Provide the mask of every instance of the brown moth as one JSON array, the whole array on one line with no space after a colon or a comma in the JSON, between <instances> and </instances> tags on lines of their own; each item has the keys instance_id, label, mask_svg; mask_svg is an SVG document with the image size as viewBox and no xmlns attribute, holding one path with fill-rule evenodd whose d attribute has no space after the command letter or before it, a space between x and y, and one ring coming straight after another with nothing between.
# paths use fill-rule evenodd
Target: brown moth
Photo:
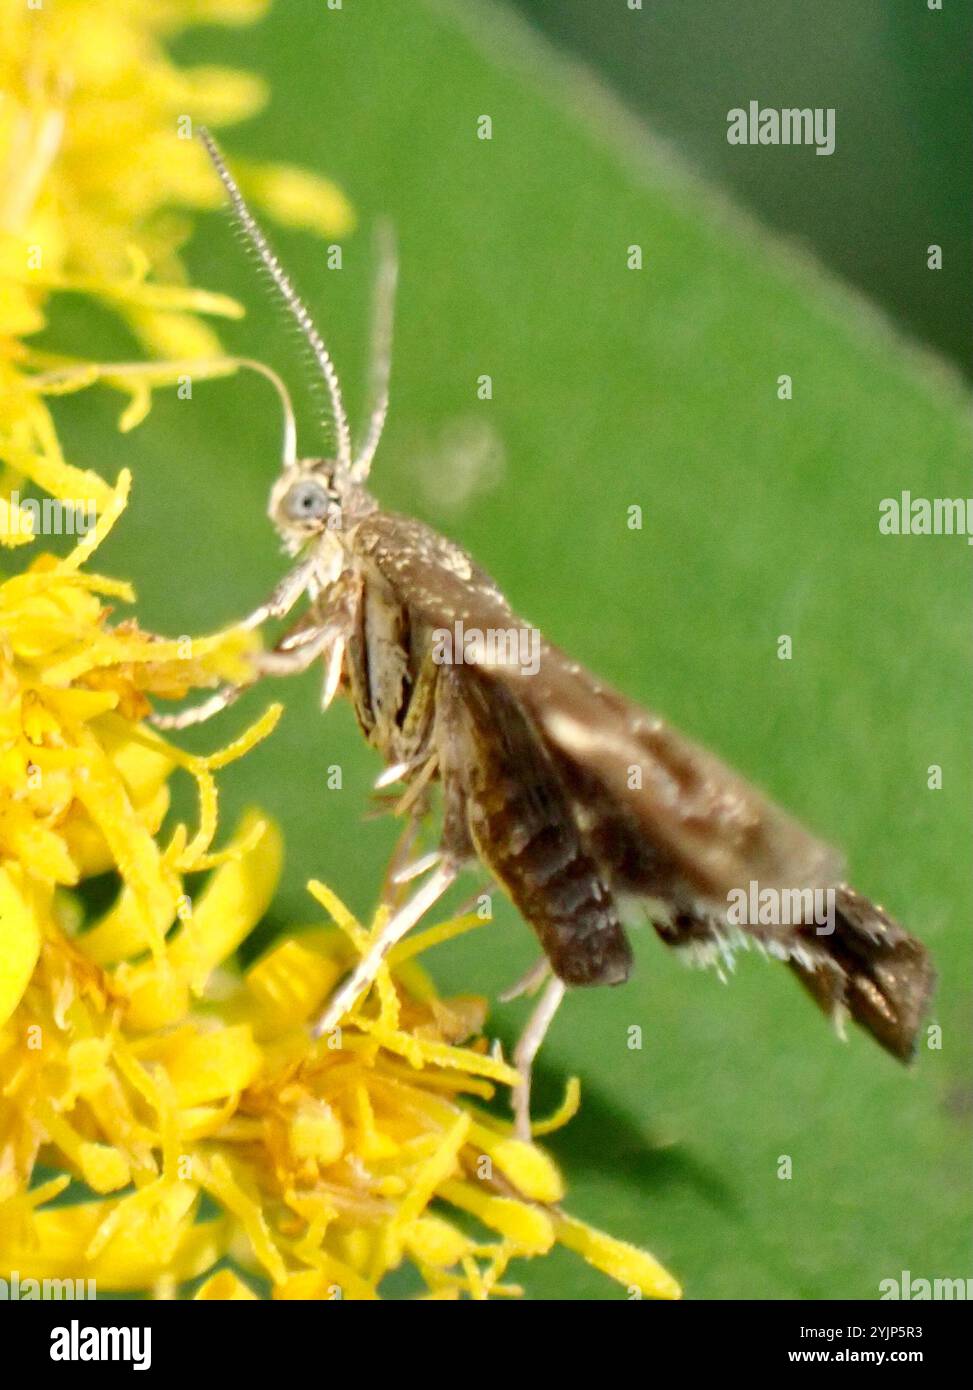
<instances>
[{"instance_id":1,"label":"brown moth","mask_svg":"<svg viewBox=\"0 0 973 1390\"><path fill-rule=\"evenodd\" d=\"M373 980L382 957L448 889L464 865L481 860L533 928L543 947L548 982L514 1057L525 1082L516 1094L519 1133L529 1133L528 1070L566 986L622 983L633 960L619 914L620 899L639 899L662 940L704 963L729 962L735 947L752 944L789 965L823 1011L839 1022L848 1014L899 1060L909 1060L935 979L925 947L845 882L842 858L710 753L592 677L517 618L498 588L464 551L420 522L385 513L364 487L387 414L395 266L387 250L376 294L373 407L364 443L354 450L336 371L321 337L240 194L211 136L201 134L241 227L306 339L328 388L336 441L334 457L297 458L293 420L284 386L274 378L288 414L282 471L270 494L269 515L297 564L247 622L252 627L285 616L306 596L304 614L259 662L264 673L286 674L324 663L324 707L340 691L350 698L363 734L388 764L377 785L405 784L396 809L415 823L426 814L432 784L442 785L443 823L438 852L416 863L403 878L427 875L329 1002L317 1031L330 1030ZM156 719L167 728L197 722L230 704L241 688L229 686L198 708ZM731 902L754 902L754 890L792 910L733 918ZM531 640L534 660L517 660L525 633ZM822 918L813 905L826 900L830 908Z\"/></svg>"}]
</instances>

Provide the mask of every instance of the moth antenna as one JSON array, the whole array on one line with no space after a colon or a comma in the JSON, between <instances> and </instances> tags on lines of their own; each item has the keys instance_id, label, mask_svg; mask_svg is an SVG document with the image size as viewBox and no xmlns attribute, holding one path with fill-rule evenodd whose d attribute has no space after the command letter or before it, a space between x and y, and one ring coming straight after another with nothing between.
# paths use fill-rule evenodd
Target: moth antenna
<instances>
[{"instance_id":1,"label":"moth antenna","mask_svg":"<svg viewBox=\"0 0 973 1390\"><path fill-rule=\"evenodd\" d=\"M338 376L332 359L307 309L270 246L263 232L245 201L214 139L205 127L199 126L198 132L216 171L226 191L237 223L274 283L282 301L291 313L308 344L328 389L336 430L338 462L342 468L347 469L351 466L351 441L348 420L344 406Z\"/></svg>"},{"instance_id":2,"label":"moth antenna","mask_svg":"<svg viewBox=\"0 0 973 1390\"><path fill-rule=\"evenodd\" d=\"M243 358L233 358L237 365L260 373L275 387L281 403L284 419L281 464L283 469L288 469L296 464L297 452L297 439L296 420L290 396L286 386L279 374L267 365L255 359Z\"/></svg>"},{"instance_id":3,"label":"moth antenna","mask_svg":"<svg viewBox=\"0 0 973 1390\"><path fill-rule=\"evenodd\" d=\"M256 359L229 356L215 359L157 360L128 362L122 361L88 364L85 369L92 378L111 381L115 377L153 377L164 371L170 374L176 371L183 372L187 375L232 367L244 368L259 373L273 384L281 403L284 419L281 463L285 470L296 463L296 420L290 396L284 381L272 368ZM32 374L29 379L32 386L41 387L78 378L78 369L75 365Z\"/></svg>"},{"instance_id":4,"label":"moth antenna","mask_svg":"<svg viewBox=\"0 0 973 1390\"><path fill-rule=\"evenodd\" d=\"M370 377L369 398L371 402L371 412L366 436L352 464L350 474L353 481L361 483L366 480L383 431L388 409L395 296L398 272L394 232L390 223L383 220L376 229L378 264L374 288L370 359Z\"/></svg>"}]
</instances>

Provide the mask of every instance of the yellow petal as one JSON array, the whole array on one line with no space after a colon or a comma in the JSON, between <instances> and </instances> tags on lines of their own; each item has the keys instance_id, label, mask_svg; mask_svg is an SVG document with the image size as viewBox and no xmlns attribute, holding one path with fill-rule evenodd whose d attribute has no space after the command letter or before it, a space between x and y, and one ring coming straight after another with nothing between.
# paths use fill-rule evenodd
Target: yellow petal
<instances>
[{"instance_id":1,"label":"yellow petal","mask_svg":"<svg viewBox=\"0 0 973 1390\"><path fill-rule=\"evenodd\" d=\"M633 1245L616 1239L575 1218L558 1213L554 1217L558 1242L580 1254L587 1262L627 1287L635 1289L647 1297L663 1299L679 1299L683 1292L677 1282L653 1256Z\"/></svg>"},{"instance_id":2,"label":"yellow petal","mask_svg":"<svg viewBox=\"0 0 973 1390\"><path fill-rule=\"evenodd\" d=\"M334 1109L323 1100L309 1097L301 1103L289 1126L290 1143L296 1158L312 1158L323 1165L333 1164L340 1158L345 1146L344 1128Z\"/></svg>"},{"instance_id":3,"label":"yellow petal","mask_svg":"<svg viewBox=\"0 0 973 1390\"><path fill-rule=\"evenodd\" d=\"M281 1029L305 1023L329 995L344 972L345 966L339 957L326 955L310 950L292 937L277 945L250 968L246 975L247 988L266 1011L273 1027Z\"/></svg>"},{"instance_id":4,"label":"yellow petal","mask_svg":"<svg viewBox=\"0 0 973 1390\"><path fill-rule=\"evenodd\" d=\"M15 866L0 869L0 1026L8 1020L19 1003L30 979L40 951L41 931L38 895Z\"/></svg>"},{"instance_id":5,"label":"yellow petal","mask_svg":"<svg viewBox=\"0 0 973 1390\"><path fill-rule=\"evenodd\" d=\"M116 983L129 1002L125 1015L126 1027L137 1032L150 1032L175 1023L186 1016L190 1007L191 997L187 981L164 960L157 962L153 960L128 968L124 965L115 972Z\"/></svg>"},{"instance_id":6,"label":"yellow petal","mask_svg":"<svg viewBox=\"0 0 973 1390\"><path fill-rule=\"evenodd\" d=\"M247 192L277 221L288 226L307 228L327 237L342 237L354 230L355 218L351 205L338 187L329 180L296 166L277 164L257 164L235 161L237 172Z\"/></svg>"},{"instance_id":7,"label":"yellow petal","mask_svg":"<svg viewBox=\"0 0 973 1390\"><path fill-rule=\"evenodd\" d=\"M345 1300L360 1301L372 1301L379 1298L375 1288L348 1266L334 1259L323 1259L321 1270L305 1270L287 1276L274 1285L273 1300L296 1301L320 1300L325 1301Z\"/></svg>"},{"instance_id":8,"label":"yellow petal","mask_svg":"<svg viewBox=\"0 0 973 1390\"><path fill-rule=\"evenodd\" d=\"M116 902L91 928L77 938L78 948L93 962L103 966L120 959L141 953L152 940L161 941L174 920L179 892L179 881L171 876L168 892L152 894L148 906L126 885ZM89 838L89 854L96 859L97 852L94 842ZM109 846L109 864L117 865L115 854ZM79 838L84 852L86 842L82 836L72 836L72 843Z\"/></svg>"},{"instance_id":9,"label":"yellow petal","mask_svg":"<svg viewBox=\"0 0 973 1390\"><path fill-rule=\"evenodd\" d=\"M167 1070L179 1102L182 1106L195 1106L214 1101L243 1090L259 1073L262 1063L261 1052L254 1042L249 1025L240 1025L193 1036L185 1040L167 1059Z\"/></svg>"},{"instance_id":10,"label":"yellow petal","mask_svg":"<svg viewBox=\"0 0 973 1390\"><path fill-rule=\"evenodd\" d=\"M532 1120L531 1129L533 1137L542 1136L557 1130L567 1124L579 1110L581 1097L580 1082L577 1077L570 1077L565 1088L565 1094L561 1104L555 1112L543 1121Z\"/></svg>"},{"instance_id":11,"label":"yellow petal","mask_svg":"<svg viewBox=\"0 0 973 1390\"><path fill-rule=\"evenodd\" d=\"M137 307L130 309L126 316L132 327L146 349L154 355L167 360L184 359L188 363L197 358L201 360L219 357L221 350L220 338L210 327L192 314L178 311ZM131 379L130 389L132 400L120 419L119 427L124 433L142 421L151 403L151 391L148 384ZM192 376L191 369L187 368L187 375Z\"/></svg>"},{"instance_id":12,"label":"yellow petal","mask_svg":"<svg viewBox=\"0 0 973 1390\"><path fill-rule=\"evenodd\" d=\"M208 1172L203 1180L206 1187L227 1209L237 1216L243 1226L255 1256L268 1272L276 1285L283 1284L287 1278L287 1269L280 1251L274 1241L259 1202L247 1193L237 1181L227 1160L218 1154L212 1158Z\"/></svg>"},{"instance_id":13,"label":"yellow petal","mask_svg":"<svg viewBox=\"0 0 973 1390\"><path fill-rule=\"evenodd\" d=\"M4 1267L19 1270L22 1278L94 1278L101 1290L132 1291L148 1288L163 1267L179 1281L196 1277L211 1267L225 1252L229 1230L226 1219L197 1223L183 1193L174 1191L154 1204L150 1219L140 1214L131 1197L83 1203L38 1212L34 1218L34 1238L20 1241L12 1232L0 1234L0 1250ZM92 1240L107 1218L117 1211L121 1213L115 1236L94 1256L87 1253Z\"/></svg>"},{"instance_id":14,"label":"yellow petal","mask_svg":"<svg viewBox=\"0 0 973 1390\"><path fill-rule=\"evenodd\" d=\"M131 1179L131 1170L127 1158L120 1150L104 1144L86 1142L81 1145L80 1154L81 1173L86 1183L96 1192L103 1193L115 1191L128 1185Z\"/></svg>"},{"instance_id":15,"label":"yellow petal","mask_svg":"<svg viewBox=\"0 0 973 1390\"><path fill-rule=\"evenodd\" d=\"M213 875L179 934L168 949L169 960L174 969L186 978L194 992L201 992L213 970L231 954L265 913L278 879L282 861L282 840L277 827L250 810L243 818L239 833L244 833L259 820L265 829L248 853L238 860L224 863Z\"/></svg>"},{"instance_id":16,"label":"yellow petal","mask_svg":"<svg viewBox=\"0 0 973 1390\"><path fill-rule=\"evenodd\" d=\"M505 1139L485 1146L494 1164L514 1186L519 1192L535 1201L549 1203L559 1201L564 1195L564 1185L562 1176L550 1157L536 1146L514 1139ZM476 1138L481 1138L481 1132L477 1130Z\"/></svg>"},{"instance_id":17,"label":"yellow petal","mask_svg":"<svg viewBox=\"0 0 973 1390\"><path fill-rule=\"evenodd\" d=\"M404 1238L405 1245L415 1257L425 1263L442 1268L447 1268L458 1263L473 1251L473 1242L448 1222L439 1217L426 1216L416 1220L407 1231Z\"/></svg>"},{"instance_id":18,"label":"yellow petal","mask_svg":"<svg viewBox=\"0 0 973 1390\"><path fill-rule=\"evenodd\" d=\"M554 1244L555 1232L551 1217L547 1212L526 1202L495 1195L469 1181L451 1181L443 1186L442 1195L450 1203L472 1213L487 1226L498 1231L516 1246L518 1253L526 1255L545 1254Z\"/></svg>"},{"instance_id":19,"label":"yellow petal","mask_svg":"<svg viewBox=\"0 0 973 1390\"><path fill-rule=\"evenodd\" d=\"M202 1301L257 1301L257 1296L237 1274L227 1269L214 1274L202 1284L195 1294L195 1299Z\"/></svg>"}]
</instances>

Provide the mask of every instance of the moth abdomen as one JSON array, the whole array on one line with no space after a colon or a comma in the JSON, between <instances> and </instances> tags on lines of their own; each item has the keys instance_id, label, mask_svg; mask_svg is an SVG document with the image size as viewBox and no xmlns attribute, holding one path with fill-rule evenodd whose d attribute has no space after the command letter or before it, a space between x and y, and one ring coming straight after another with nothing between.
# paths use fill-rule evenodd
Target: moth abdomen
<instances>
[{"instance_id":1,"label":"moth abdomen","mask_svg":"<svg viewBox=\"0 0 973 1390\"><path fill-rule=\"evenodd\" d=\"M541 798L551 819L537 821L536 786L510 781L496 783L488 794L475 796L469 807L471 830L479 851L504 884L517 907L536 932L558 976L570 985L620 983L627 978L631 964L631 953L616 914L614 901L596 862L585 849L567 805L550 805L547 796Z\"/></svg>"},{"instance_id":2,"label":"moth abdomen","mask_svg":"<svg viewBox=\"0 0 973 1390\"><path fill-rule=\"evenodd\" d=\"M453 669L443 678L444 777L460 782L470 835L478 853L537 934L556 974L569 985L622 983L628 976L632 962L630 948L616 913L614 899L596 861L587 848L566 789L531 724L508 692L471 668Z\"/></svg>"}]
</instances>

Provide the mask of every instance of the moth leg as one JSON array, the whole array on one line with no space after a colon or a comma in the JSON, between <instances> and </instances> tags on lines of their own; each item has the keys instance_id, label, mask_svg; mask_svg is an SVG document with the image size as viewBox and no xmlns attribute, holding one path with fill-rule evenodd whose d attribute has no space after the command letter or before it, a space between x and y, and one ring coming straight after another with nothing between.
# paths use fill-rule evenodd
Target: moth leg
<instances>
[{"instance_id":1,"label":"moth leg","mask_svg":"<svg viewBox=\"0 0 973 1390\"><path fill-rule=\"evenodd\" d=\"M458 873L458 866L449 860L440 864L417 892L392 915L369 945L368 950L329 1002L325 1011L313 1028L313 1035L318 1037L334 1029L340 1020L373 983L381 964L391 949L435 904L453 883Z\"/></svg>"},{"instance_id":2,"label":"moth leg","mask_svg":"<svg viewBox=\"0 0 973 1390\"><path fill-rule=\"evenodd\" d=\"M401 895L400 890L407 880L400 877L404 872L409 861L420 827L418 819L410 818L404 826L397 841L387 868L381 892L381 903L392 907Z\"/></svg>"},{"instance_id":3,"label":"moth leg","mask_svg":"<svg viewBox=\"0 0 973 1390\"><path fill-rule=\"evenodd\" d=\"M400 816L414 812L421 816L420 807L430 782L438 770L439 764L438 754L433 754L426 762L417 775L411 782L407 790L395 804L393 808L393 814Z\"/></svg>"},{"instance_id":4,"label":"moth leg","mask_svg":"<svg viewBox=\"0 0 973 1390\"><path fill-rule=\"evenodd\" d=\"M169 731L182 729L205 722L235 702L248 686L242 685L225 685L209 699L175 713L165 714L153 712L148 717L148 722L157 728Z\"/></svg>"},{"instance_id":5,"label":"moth leg","mask_svg":"<svg viewBox=\"0 0 973 1390\"><path fill-rule=\"evenodd\" d=\"M393 881L396 886L401 886L414 880L438 865L442 859L442 850L434 850L407 864L400 868L394 876Z\"/></svg>"},{"instance_id":6,"label":"moth leg","mask_svg":"<svg viewBox=\"0 0 973 1390\"><path fill-rule=\"evenodd\" d=\"M546 956L542 956L539 960L512 985L498 996L500 1003L510 1003L523 996L531 997L537 990L551 972L550 964Z\"/></svg>"},{"instance_id":7,"label":"moth leg","mask_svg":"<svg viewBox=\"0 0 973 1390\"><path fill-rule=\"evenodd\" d=\"M258 677L266 676L283 677L300 673L309 668L324 649L331 645L334 639L332 633L325 628L310 630L305 638L298 644L282 650L279 646L267 652L256 654L255 663Z\"/></svg>"},{"instance_id":8,"label":"moth leg","mask_svg":"<svg viewBox=\"0 0 973 1390\"><path fill-rule=\"evenodd\" d=\"M421 830L422 816L414 812L407 821L397 841L385 875L380 902L392 909L397 905L410 883L439 865L443 857L441 848L414 858L413 852Z\"/></svg>"},{"instance_id":9,"label":"moth leg","mask_svg":"<svg viewBox=\"0 0 973 1390\"><path fill-rule=\"evenodd\" d=\"M537 1054L556 1013L567 991L567 987L561 979L552 974L514 1050L513 1063L521 1078L520 1084L512 1090L512 1104L515 1120L515 1138L530 1143L531 1136L530 1113L530 1098L532 1067Z\"/></svg>"},{"instance_id":10,"label":"moth leg","mask_svg":"<svg viewBox=\"0 0 973 1390\"><path fill-rule=\"evenodd\" d=\"M206 701L171 714L151 713L148 721L155 727L165 730L180 730L206 721L229 706L262 675L283 676L298 673L308 668L319 654L333 639L333 635L327 628L306 628L299 640L286 645L292 633L287 634L274 650L257 654L254 660L256 671L254 680L245 683L225 685Z\"/></svg>"},{"instance_id":11,"label":"moth leg","mask_svg":"<svg viewBox=\"0 0 973 1390\"><path fill-rule=\"evenodd\" d=\"M173 714L153 714L148 717L153 725L162 729L180 729L205 721L235 701L241 693L263 676L285 677L305 671L322 652L328 652L328 667L325 690L329 700L337 690L347 635L354 623L360 592L360 580L340 577L331 587L320 594L312 607L280 637L272 650L258 653L253 659L255 673L252 681L224 687L208 700ZM266 604L242 624L246 627L256 626L252 619L282 616L292 608L306 588L310 573L310 560L284 577Z\"/></svg>"},{"instance_id":12,"label":"moth leg","mask_svg":"<svg viewBox=\"0 0 973 1390\"><path fill-rule=\"evenodd\" d=\"M282 577L267 600L250 613L238 626L250 630L261 625L268 620L282 618L290 612L306 590L313 574L315 559L313 555Z\"/></svg>"}]
</instances>

